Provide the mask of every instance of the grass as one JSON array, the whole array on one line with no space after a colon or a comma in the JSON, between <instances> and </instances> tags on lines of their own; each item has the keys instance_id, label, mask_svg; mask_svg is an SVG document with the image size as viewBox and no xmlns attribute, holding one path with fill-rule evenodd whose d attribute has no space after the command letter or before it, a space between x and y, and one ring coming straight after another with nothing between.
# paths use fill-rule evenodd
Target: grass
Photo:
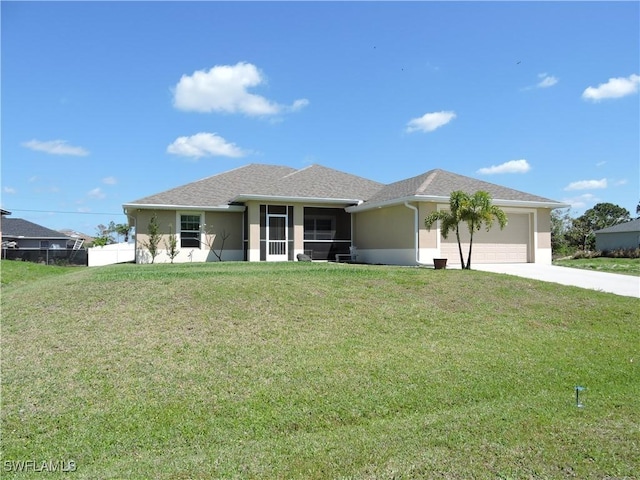
<instances>
[{"instance_id":1,"label":"grass","mask_svg":"<svg viewBox=\"0 0 640 480\"><path fill-rule=\"evenodd\" d=\"M222 264L124 265L79 270L26 284L2 287L2 458L6 476L6 461L75 461L74 478L186 479L235 478L351 479L468 478L635 478L640 468L640 434L636 415L640 411L638 299L483 272L335 264L270 264L226 263ZM574 386L585 386L583 409L575 407ZM20 476L39 479L42 474L31 471Z\"/></svg>"},{"instance_id":2,"label":"grass","mask_svg":"<svg viewBox=\"0 0 640 480\"><path fill-rule=\"evenodd\" d=\"M612 273L640 276L640 258L617 258L599 257L590 259L569 259L555 260L553 263L554 265Z\"/></svg>"},{"instance_id":3,"label":"grass","mask_svg":"<svg viewBox=\"0 0 640 480\"><path fill-rule=\"evenodd\" d=\"M2 287L12 285L12 286L29 284L44 277L56 276L76 270L82 267L66 266L57 266L10 260L0 260L0 284Z\"/></svg>"}]
</instances>

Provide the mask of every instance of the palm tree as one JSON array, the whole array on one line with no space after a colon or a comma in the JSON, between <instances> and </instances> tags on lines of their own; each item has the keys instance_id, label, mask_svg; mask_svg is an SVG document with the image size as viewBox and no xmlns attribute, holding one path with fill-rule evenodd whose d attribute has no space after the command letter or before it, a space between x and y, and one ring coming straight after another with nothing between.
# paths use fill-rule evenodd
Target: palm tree
<instances>
[{"instance_id":1,"label":"palm tree","mask_svg":"<svg viewBox=\"0 0 640 480\"><path fill-rule=\"evenodd\" d=\"M448 238L449 231L455 231L456 235L462 268L465 268L464 258L461 246L459 230L459 225L462 220L466 204L470 201L470 197L464 191L455 191L450 194L450 199L449 203L450 207L449 211L436 211L427 216L425 220L425 226L429 231L435 221L440 221L441 233L444 239Z\"/></svg>"},{"instance_id":2,"label":"palm tree","mask_svg":"<svg viewBox=\"0 0 640 480\"><path fill-rule=\"evenodd\" d=\"M471 196L462 208L461 219L467 223L470 234L470 242L467 262L463 268L471 269L471 260L474 232L480 230L484 224L488 232L493 225L494 220L497 220L501 230L507 225L507 216L503 210L492 204L492 199L489 193L484 191L478 191Z\"/></svg>"}]
</instances>

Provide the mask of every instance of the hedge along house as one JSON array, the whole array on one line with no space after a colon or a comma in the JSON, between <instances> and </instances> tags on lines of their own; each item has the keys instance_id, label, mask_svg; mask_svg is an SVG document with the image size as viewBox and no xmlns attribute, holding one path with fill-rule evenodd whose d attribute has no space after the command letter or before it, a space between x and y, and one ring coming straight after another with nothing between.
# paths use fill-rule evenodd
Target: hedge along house
<instances>
[{"instance_id":1,"label":"hedge along house","mask_svg":"<svg viewBox=\"0 0 640 480\"><path fill-rule=\"evenodd\" d=\"M222 260L273 261L292 261L299 253L307 254L314 260L334 260L338 254L348 254L351 246L357 247L357 262L405 265L432 264L434 258L448 258L451 264L460 262L455 236L443 240L437 224L429 232L424 225L424 218L432 211L448 208L449 194L455 190L474 191L485 190L491 194L495 204L506 211L510 224L502 231L497 227L488 232L480 231L474 237L474 263L524 262L551 263L550 216L551 209L567 207L562 203L441 170L433 170L415 177L387 185L318 165L313 165L299 170L283 166L251 164L125 204L124 209L136 231L136 261L143 264L151 260L143 244L148 238L148 225L153 213L157 215L162 236L157 262L169 261L164 246L171 231L177 235L179 253L175 262L195 262L214 261L220 252L225 238ZM468 246L468 234L462 225L463 240Z\"/></svg>"}]
</instances>

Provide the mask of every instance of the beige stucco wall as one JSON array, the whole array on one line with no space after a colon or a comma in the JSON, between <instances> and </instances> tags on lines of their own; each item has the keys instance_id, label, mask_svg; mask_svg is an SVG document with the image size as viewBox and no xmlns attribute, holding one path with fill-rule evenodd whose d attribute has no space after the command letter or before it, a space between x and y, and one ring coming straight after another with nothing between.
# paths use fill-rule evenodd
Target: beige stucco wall
<instances>
[{"instance_id":1,"label":"beige stucco wall","mask_svg":"<svg viewBox=\"0 0 640 480\"><path fill-rule=\"evenodd\" d=\"M221 248L223 234L229 235L224 243L224 248L233 250L242 249L243 243L243 212L205 212L205 225L203 228L206 232L210 232L216 234L213 246L215 250Z\"/></svg>"},{"instance_id":2,"label":"beige stucco wall","mask_svg":"<svg viewBox=\"0 0 640 480\"><path fill-rule=\"evenodd\" d=\"M430 249L437 248L438 238L437 229L434 225L429 231L425 226L424 222L426 217L433 212L437 210L437 204L433 203L422 202L418 204L419 212L418 217L419 239L419 244L420 248L426 248Z\"/></svg>"},{"instance_id":3,"label":"beige stucco wall","mask_svg":"<svg viewBox=\"0 0 640 480\"><path fill-rule=\"evenodd\" d=\"M354 218L354 243L358 249L411 249L415 247L415 228L414 211L403 205L369 210L352 214Z\"/></svg>"},{"instance_id":4,"label":"beige stucco wall","mask_svg":"<svg viewBox=\"0 0 640 480\"><path fill-rule=\"evenodd\" d=\"M136 248L138 261L142 263L149 261L148 254L143 245L149 239L148 226L154 212L157 216L161 238L158 248L160 253L155 261L159 263L170 261L165 252L169 237L171 232L177 235L179 253L173 262L202 261L214 261L218 258L211 253L207 244L213 237L213 247L218 253L222 252L223 259L230 260L241 260L243 248L243 212L213 212L139 209L133 212L129 212L129 216L135 218L136 234ZM180 214L200 215L202 224L201 229L216 235L201 234L201 248L192 247L186 248L180 247ZM228 234L227 238L222 249L222 240L223 234Z\"/></svg>"},{"instance_id":5,"label":"beige stucco wall","mask_svg":"<svg viewBox=\"0 0 640 480\"><path fill-rule=\"evenodd\" d=\"M551 249L551 209L537 209L537 247L544 249Z\"/></svg>"},{"instance_id":6,"label":"beige stucco wall","mask_svg":"<svg viewBox=\"0 0 640 480\"><path fill-rule=\"evenodd\" d=\"M160 232L162 236L160 243L160 247L162 248L164 240L168 240L169 230L169 226L170 224L175 234L176 228L176 215L175 211L163 210L138 210L135 212L131 212L129 215L135 218L136 236L136 240L137 248L141 248L142 244L148 240L148 225L154 213L156 214Z\"/></svg>"}]
</instances>

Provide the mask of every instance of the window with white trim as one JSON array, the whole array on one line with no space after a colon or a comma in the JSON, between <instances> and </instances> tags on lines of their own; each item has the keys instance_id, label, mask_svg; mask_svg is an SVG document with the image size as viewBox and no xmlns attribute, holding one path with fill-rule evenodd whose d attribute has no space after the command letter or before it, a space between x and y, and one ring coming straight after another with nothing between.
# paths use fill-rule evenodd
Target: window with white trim
<instances>
[{"instance_id":1,"label":"window with white trim","mask_svg":"<svg viewBox=\"0 0 640 480\"><path fill-rule=\"evenodd\" d=\"M200 240L201 230L201 219L200 215L186 214L180 214L180 246L183 248L200 248L201 244Z\"/></svg>"}]
</instances>

